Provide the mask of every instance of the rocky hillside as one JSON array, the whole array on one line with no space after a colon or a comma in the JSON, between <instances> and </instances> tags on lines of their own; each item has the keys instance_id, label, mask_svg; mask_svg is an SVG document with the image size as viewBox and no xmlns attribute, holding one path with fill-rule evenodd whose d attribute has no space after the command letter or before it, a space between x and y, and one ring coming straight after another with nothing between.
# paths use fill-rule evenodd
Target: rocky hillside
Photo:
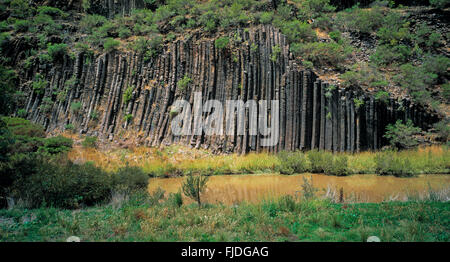
<instances>
[{"instance_id":1,"label":"rocky hillside","mask_svg":"<svg viewBox=\"0 0 450 262\"><path fill-rule=\"evenodd\" d=\"M262 116L246 110L244 135L202 135L174 136L171 131L171 119L180 112L172 105L177 99L185 99L194 108L194 92L201 92L203 101L214 99L223 103L227 100L280 100L280 132L275 146L269 147L269 151L304 149L326 149L336 151L377 150L388 143L384 135L387 124L409 120L423 130L432 130L434 124L443 119L444 130L448 128L446 109L448 101L448 16L442 16L446 11L421 7L412 7L392 10L381 3L368 9L355 8L339 12L326 1L201 1L94 0L90 1L41 1L36 5L29 5L28 1L12 0L2 5L2 77L4 88L11 92L3 106L5 113L27 118L43 125L51 133L59 133L67 129L109 141L116 141L127 138L138 144L155 146L179 143L210 149L215 152L245 152L262 150L262 135L252 135L248 130L249 125L274 118L277 112L270 109ZM367 15L369 25L355 25L352 18ZM414 17L407 23L405 17ZM434 15L424 16L423 11ZM204 120L210 113L203 113ZM382 26L388 21L388 28Z\"/></svg>"}]
</instances>

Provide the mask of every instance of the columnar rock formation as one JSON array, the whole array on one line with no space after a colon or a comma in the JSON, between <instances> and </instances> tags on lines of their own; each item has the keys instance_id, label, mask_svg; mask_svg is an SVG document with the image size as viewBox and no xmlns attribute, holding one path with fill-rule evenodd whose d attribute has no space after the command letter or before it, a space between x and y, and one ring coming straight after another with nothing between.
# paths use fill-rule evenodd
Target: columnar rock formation
<instances>
[{"instance_id":1,"label":"columnar rock formation","mask_svg":"<svg viewBox=\"0 0 450 262\"><path fill-rule=\"evenodd\" d=\"M116 15L127 15L131 14L132 10L145 7L145 0L91 0L91 8L93 12L110 18L114 17Z\"/></svg>"},{"instance_id":2,"label":"columnar rock formation","mask_svg":"<svg viewBox=\"0 0 450 262\"><path fill-rule=\"evenodd\" d=\"M178 40L168 45L161 54L147 61L140 54L115 51L90 59L80 52L73 60L67 57L59 65L33 67L24 78L32 80L38 72L49 81L45 92L38 93L30 87L30 81L22 83L23 92L28 92L26 107L28 118L35 122L41 123L50 131L62 130L67 124L72 124L84 133L111 139L125 132L136 131L146 145L155 146L179 143L210 149L216 152L234 152L294 150L321 149L336 151L354 151L378 149L387 143L383 136L386 125L400 119L411 119L417 125L426 129L435 119L418 106L412 105L406 100L400 102L392 99L384 103L360 90L340 89L330 85L308 70L302 70L290 52L286 38L271 26L262 26L255 29L238 32L234 38L234 48L216 49L213 40L197 39L195 35L191 40ZM203 101L211 99L220 100L224 106L226 100L279 100L280 137L276 146L265 148L261 146L262 135L249 135L248 126L252 118L246 110L245 124L247 128L244 135L207 135L174 136L170 129L172 104L178 99L184 99L194 106L194 92L201 92ZM176 83L186 75L193 80L184 89ZM51 109L44 110L41 105L51 99ZM124 99L124 91L132 89L131 99ZM73 103L81 103L81 109L73 110ZM280 47L281 53L273 52L275 46ZM268 118L273 117L269 107ZM262 121L262 117L255 120Z\"/></svg>"}]
</instances>

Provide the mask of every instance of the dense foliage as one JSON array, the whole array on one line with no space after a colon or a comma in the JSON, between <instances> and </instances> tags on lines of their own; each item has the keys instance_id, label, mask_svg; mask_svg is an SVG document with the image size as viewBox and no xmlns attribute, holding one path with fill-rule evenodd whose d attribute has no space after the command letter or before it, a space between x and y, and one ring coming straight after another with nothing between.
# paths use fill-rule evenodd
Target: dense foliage
<instances>
[{"instance_id":1,"label":"dense foliage","mask_svg":"<svg viewBox=\"0 0 450 262\"><path fill-rule=\"evenodd\" d=\"M417 127L413 126L412 120L409 120L404 123L400 120L396 120L398 121L393 125L391 124L386 127L386 134L383 136L388 139L391 145L399 149L411 148L417 146L418 142L414 135L420 134L421 129Z\"/></svg>"},{"instance_id":2,"label":"dense foliage","mask_svg":"<svg viewBox=\"0 0 450 262\"><path fill-rule=\"evenodd\" d=\"M4 207L6 198L11 197L26 206L33 207L39 207L43 205L67 208L78 208L82 206L101 203L110 199L112 193L124 192L129 193L138 190L145 190L148 183L148 176L139 168L126 166L111 174L106 172L89 162L82 164L76 164L67 159L66 153L72 148L73 140L60 136L45 138L46 135L42 127L27 120L19 118L2 117L0 121L0 150L1 154L0 163L0 207Z\"/></svg>"}]
</instances>

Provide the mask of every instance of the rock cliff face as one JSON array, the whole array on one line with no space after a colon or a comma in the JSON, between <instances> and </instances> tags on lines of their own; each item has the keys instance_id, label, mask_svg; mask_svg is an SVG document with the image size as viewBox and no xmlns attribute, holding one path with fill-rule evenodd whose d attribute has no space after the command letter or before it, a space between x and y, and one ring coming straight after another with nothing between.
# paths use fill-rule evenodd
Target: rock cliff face
<instances>
[{"instance_id":1,"label":"rock cliff face","mask_svg":"<svg viewBox=\"0 0 450 262\"><path fill-rule=\"evenodd\" d=\"M127 15L131 14L132 10L145 7L145 0L89 0L89 4L86 11L89 13L93 13L105 16L111 18L117 15ZM83 11L83 0L35 0L34 2L37 4L57 7L63 10L74 10Z\"/></svg>"},{"instance_id":2,"label":"rock cliff face","mask_svg":"<svg viewBox=\"0 0 450 262\"><path fill-rule=\"evenodd\" d=\"M28 118L45 126L47 130L56 132L68 124L75 126L82 133L112 139L125 132L135 132L142 143L151 146L179 143L210 149L216 152L236 152L243 153L266 149L270 151L305 149L325 149L335 151L357 151L379 149L388 142L383 138L386 125L400 119L412 119L415 125L426 129L437 119L421 108L411 104L406 100L381 102L360 90L347 90L331 87L312 72L303 70L289 52L287 40L278 30L266 25L246 31L240 31L233 48L217 49L213 40L198 39L194 36L188 40L178 40L166 46L161 54L147 61L140 54L115 51L90 59L81 52L73 58L66 57L58 65L35 66L23 77L22 88L27 95L26 108ZM220 100L225 106L225 100L279 100L279 117L280 135L276 146L265 148L261 146L262 135L250 135L247 127L244 135L207 135L174 136L170 129L172 104L179 99L184 99L194 106L194 92L201 92L203 101L210 99ZM31 88L30 82L38 72L49 82L44 92L37 92ZM185 75L192 79L185 88L177 84ZM246 111L245 127L255 118ZM125 100L126 89L132 90L131 96ZM267 119L274 117L269 107ZM74 102L82 106L78 109L73 107ZM47 103L47 109L43 110L42 103ZM204 112L203 119L209 115ZM264 120L260 116L256 121Z\"/></svg>"},{"instance_id":3,"label":"rock cliff face","mask_svg":"<svg viewBox=\"0 0 450 262\"><path fill-rule=\"evenodd\" d=\"M92 0L90 8L91 12L95 13L111 18L117 15L130 15L133 9L144 8L145 4L144 0Z\"/></svg>"}]
</instances>

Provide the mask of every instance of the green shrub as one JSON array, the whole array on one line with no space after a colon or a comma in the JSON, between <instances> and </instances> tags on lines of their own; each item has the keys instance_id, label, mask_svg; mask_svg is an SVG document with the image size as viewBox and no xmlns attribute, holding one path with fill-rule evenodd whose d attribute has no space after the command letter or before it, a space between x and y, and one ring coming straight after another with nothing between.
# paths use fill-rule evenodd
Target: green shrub
<instances>
[{"instance_id":1,"label":"green shrub","mask_svg":"<svg viewBox=\"0 0 450 262\"><path fill-rule=\"evenodd\" d=\"M174 13L171 9L170 11L170 7L166 5L161 5L155 10L153 19L154 19L155 22L165 21L166 20L174 15Z\"/></svg>"},{"instance_id":2,"label":"green shrub","mask_svg":"<svg viewBox=\"0 0 450 262\"><path fill-rule=\"evenodd\" d=\"M281 29L282 33L286 35L287 39L291 42L311 42L316 40L317 36L315 32L312 28L310 24L296 20L295 20L284 23Z\"/></svg>"},{"instance_id":3,"label":"green shrub","mask_svg":"<svg viewBox=\"0 0 450 262\"><path fill-rule=\"evenodd\" d=\"M133 117L133 115L131 114L125 114L124 119L125 122L128 123L132 121Z\"/></svg>"},{"instance_id":4,"label":"green shrub","mask_svg":"<svg viewBox=\"0 0 450 262\"><path fill-rule=\"evenodd\" d=\"M48 44L48 53L52 59L54 61L58 59L62 59L67 53L68 52L67 48L67 44Z\"/></svg>"},{"instance_id":5,"label":"green shrub","mask_svg":"<svg viewBox=\"0 0 450 262\"><path fill-rule=\"evenodd\" d=\"M152 35L149 39L143 38L145 37L140 37L135 41L131 47L134 51L144 54L144 58L146 61L155 56L162 50L162 44L163 40L162 36L158 35Z\"/></svg>"},{"instance_id":6,"label":"green shrub","mask_svg":"<svg viewBox=\"0 0 450 262\"><path fill-rule=\"evenodd\" d=\"M97 137L91 136L86 136L84 140L82 142L82 146L86 148L94 148L96 147Z\"/></svg>"},{"instance_id":7,"label":"green shrub","mask_svg":"<svg viewBox=\"0 0 450 262\"><path fill-rule=\"evenodd\" d=\"M19 19L15 21L14 25L14 29L18 32L27 32L32 25L32 22L28 20L21 20Z\"/></svg>"},{"instance_id":8,"label":"green shrub","mask_svg":"<svg viewBox=\"0 0 450 262\"><path fill-rule=\"evenodd\" d=\"M312 62L307 60L303 60L305 61L302 61L303 66L307 69L313 69L314 66Z\"/></svg>"},{"instance_id":9,"label":"green shrub","mask_svg":"<svg viewBox=\"0 0 450 262\"><path fill-rule=\"evenodd\" d=\"M378 65L388 65L394 63L394 62L399 63L403 63L407 62L412 54L412 49L406 45L400 44L395 46L387 45L381 45L377 46L376 51L370 58L371 62L373 62Z\"/></svg>"},{"instance_id":10,"label":"green shrub","mask_svg":"<svg viewBox=\"0 0 450 262\"><path fill-rule=\"evenodd\" d=\"M17 116L20 118L26 118L27 114L28 114L26 110L24 109L19 109L17 112Z\"/></svg>"},{"instance_id":11,"label":"green shrub","mask_svg":"<svg viewBox=\"0 0 450 262\"><path fill-rule=\"evenodd\" d=\"M15 141L11 133L8 129L5 122L0 118L0 199L5 199L8 194L8 187L10 187L13 182L13 178L11 173L7 165L9 163L10 157L9 155L10 149L13 145ZM0 208L4 207L1 203Z\"/></svg>"},{"instance_id":12,"label":"green shrub","mask_svg":"<svg viewBox=\"0 0 450 262\"><path fill-rule=\"evenodd\" d=\"M86 12L90 9L91 5L91 0L82 0L82 5L81 5L84 11Z\"/></svg>"},{"instance_id":13,"label":"green shrub","mask_svg":"<svg viewBox=\"0 0 450 262\"><path fill-rule=\"evenodd\" d=\"M387 14L384 18L382 27L379 28L377 32L377 36L379 39L380 43L386 44L395 45L402 41L406 41L410 39L409 24L403 17L403 16L400 12L392 11Z\"/></svg>"},{"instance_id":14,"label":"green shrub","mask_svg":"<svg viewBox=\"0 0 450 262\"><path fill-rule=\"evenodd\" d=\"M123 39L128 38L132 33L130 29L126 27L120 27L118 33L119 37Z\"/></svg>"},{"instance_id":15,"label":"green shrub","mask_svg":"<svg viewBox=\"0 0 450 262\"><path fill-rule=\"evenodd\" d=\"M438 138L440 140L444 142L448 141L450 138L450 120L448 119L444 119L434 124L434 127L437 132Z\"/></svg>"},{"instance_id":16,"label":"green shrub","mask_svg":"<svg viewBox=\"0 0 450 262\"><path fill-rule=\"evenodd\" d=\"M65 130L68 130L73 131L75 128L73 124L68 124L64 126Z\"/></svg>"},{"instance_id":17,"label":"green shrub","mask_svg":"<svg viewBox=\"0 0 450 262\"><path fill-rule=\"evenodd\" d=\"M408 90L411 95L415 101L419 103L424 104L428 103L430 99L430 94L427 89L431 84L435 83L438 76L432 72L427 71L423 65L418 67L408 63L400 66L401 75L396 76L396 81L403 87Z\"/></svg>"},{"instance_id":18,"label":"green shrub","mask_svg":"<svg viewBox=\"0 0 450 262\"><path fill-rule=\"evenodd\" d=\"M447 103L450 103L450 82L448 82L444 84L441 87L441 94L444 99Z\"/></svg>"},{"instance_id":19,"label":"green shrub","mask_svg":"<svg viewBox=\"0 0 450 262\"><path fill-rule=\"evenodd\" d=\"M103 24L107 22L107 19L103 16L95 14L91 15L88 15L84 16L80 22L80 27L83 31L87 33L91 33L92 32L94 28L102 26Z\"/></svg>"},{"instance_id":20,"label":"green shrub","mask_svg":"<svg viewBox=\"0 0 450 262\"><path fill-rule=\"evenodd\" d=\"M13 145L9 149L9 154L14 154L36 152L44 143L45 132L42 126L36 124L32 124L29 120L19 118L15 118L3 117L2 119L6 125L8 131L12 136L13 140L12 141Z\"/></svg>"},{"instance_id":21,"label":"green shrub","mask_svg":"<svg viewBox=\"0 0 450 262\"><path fill-rule=\"evenodd\" d=\"M130 100L131 100L133 92L134 87L132 86L130 86L124 91L123 96L123 102L126 106Z\"/></svg>"},{"instance_id":22,"label":"green shrub","mask_svg":"<svg viewBox=\"0 0 450 262\"><path fill-rule=\"evenodd\" d=\"M412 148L418 145L418 142L414 135L415 135L421 132L421 129L418 127L414 127L412 121L408 119L404 124L402 120L398 120L394 125L390 124L386 127L386 132L384 137L387 138L392 146L401 149Z\"/></svg>"},{"instance_id":23,"label":"green shrub","mask_svg":"<svg viewBox=\"0 0 450 262\"><path fill-rule=\"evenodd\" d=\"M81 102L72 102L70 107L71 111L75 114L79 113L79 110L80 112L82 106Z\"/></svg>"},{"instance_id":24,"label":"green shrub","mask_svg":"<svg viewBox=\"0 0 450 262\"><path fill-rule=\"evenodd\" d=\"M14 100L13 98L16 91L17 79L17 75L16 71L4 66L0 64L0 111L3 114L11 114L15 106ZM1 38L0 40L0 47L1 45Z\"/></svg>"},{"instance_id":25,"label":"green shrub","mask_svg":"<svg viewBox=\"0 0 450 262\"><path fill-rule=\"evenodd\" d=\"M47 53L41 53L38 55L39 61L42 64L51 63L52 61L52 60L51 56Z\"/></svg>"},{"instance_id":26,"label":"green shrub","mask_svg":"<svg viewBox=\"0 0 450 262\"><path fill-rule=\"evenodd\" d=\"M64 17L68 14L66 14L61 10L58 8L53 7L49 6L39 6L37 10L37 11L39 14L43 14L53 16L55 17L56 16Z\"/></svg>"},{"instance_id":27,"label":"green shrub","mask_svg":"<svg viewBox=\"0 0 450 262\"><path fill-rule=\"evenodd\" d=\"M406 176L411 176L413 173L410 161L406 158L402 158L395 156L394 152L380 152L376 154L374 161L376 166L376 173L380 175L392 175L401 177Z\"/></svg>"},{"instance_id":28,"label":"green shrub","mask_svg":"<svg viewBox=\"0 0 450 262\"><path fill-rule=\"evenodd\" d=\"M54 103L50 97L44 97L42 100L40 107L39 105L39 109L42 113L46 114L48 114L50 113Z\"/></svg>"},{"instance_id":29,"label":"green shrub","mask_svg":"<svg viewBox=\"0 0 450 262\"><path fill-rule=\"evenodd\" d=\"M353 99L353 100L356 110L358 110L363 104L364 106L364 100L356 98Z\"/></svg>"},{"instance_id":30,"label":"green shrub","mask_svg":"<svg viewBox=\"0 0 450 262\"><path fill-rule=\"evenodd\" d=\"M172 32L171 31L168 35L167 33L166 39L171 42L176 38L176 34Z\"/></svg>"},{"instance_id":31,"label":"green shrub","mask_svg":"<svg viewBox=\"0 0 450 262\"><path fill-rule=\"evenodd\" d=\"M441 8L441 9L450 4L450 1L448 0L430 0L430 5L437 8Z\"/></svg>"},{"instance_id":32,"label":"green shrub","mask_svg":"<svg viewBox=\"0 0 450 262\"><path fill-rule=\"evenodd\" d=\"M415 101L422 104L428 104L433 102L431 95L432 91L430 87L435 84L445 80L448 75L447 69L450 65L450 59L444 56L434 55L429 55L424 58L423 64L419 66L415 66L411 64L405 64L400 67L401 74L397 75L395 78L398 84L407 89ZM445 91L444 93L444 99L445 97ZM445 84L443 86L445 89Z\"/></svg>"},{"instance_id":33,"label":"green shrub","mask_svg":"<svg viewBox=\"0 0 450 262\"><path fill-rule=\"evenodd\" d=\"M38 14L38 15L34 17L33 21L36 26L40 28L43 28L43 34L44 32L47 36L52 35L58 34L62 28L62 26L60 23L56 23L51 16L44 14Z\"/></svg>"},{"instance_id":34,"label":"green shrub","mask_svg":"<svg viewBox=\"0 0 450 262\"><path fill-rule=\"evenodd\" d=\"M315 28L319 28L325 31L329 31L332 26L333 26L333 22L331 16L329 15L323 15L321 16L316 18L313 24L311 25Z\"/></svg>"},{"instance_id":35,"label":"green shrub","mask_svg":"<svg viewBox=\"0 0 450 262\"><path fill-rule=\"evenodd\" d=\"M177 82L177 87L182 91L186 89L189 84L192 80L188 75L184 75L184 77Z\"/></svg>"},{"instance_id":36,"label":"green shrub","mask_svg":"<svg viewBox=\"0 0 450 262\"><path fill-rule=\"evenodd\" d=\"M351 70L345 72L345 73L340 76L344 80L343 85L345 87L352 87L350 86L357 87L364 86L368 85L372 87L377 86L384 78L377 69L377 68L372 65L362 62L361 63L357 63L353 65Z\"/></svg>"},{"instance_id":37,"label":"green shrub","mask_svg":"<svg viewBox=\"0 0 450 262\"><path fill-rule=\"evenodd\" d=\"M330 0L293 0L294 4L298 9L299 14L298 15L301 19L305 21L309 19L313 19L319 17L325 13L331 12L335 11L336 8L330 4Z\"/></svg>"},{"instance_id":38,"label":"green shrub","mask_svg":"<svg viewBox=\"0 0 450 262\"><path fill-rule=\"evenodd\" d=\"M159 187L153 192L152 192L148 198L151 205L158 205L160 201L160 200L164 199L165 194L165 190L164 190L160 187ZM142 190L141 192L143 192Z\"/></svg>"},{"instance_id":39,"label":"green shrub","mask_svg":"<svg viewBox=\"0 0 450 262\"><path fill-rule=\"evenodd\" d=\"M48 138L44 140L44 145L39 148L39 152L42 153L53 155L62 153L67 152L72 148L73 143L72 139L61 136L58 136L54 137Z\"/></svg>"},{"instance_id":40,"label":"green shrub","mask_svg":"<svg viewBox=\"0 0 450 262\"><path fill-rule=\"evenodd\" d=\"M84 43L81 43L79 42L75 44L75 49L81 53L87 54L85 55L88 57L92 57L93 55L93 49L92 51L88 44Z\"/></svg>"},{"instance_id":41,"label":"green shrub","mask_svg":"<svg viewBox=\"0 0 450 262\"><path fill-rule=\"evenodd\" d=\"M276 45L272 47L272 53L270 57L270 59L272 62L276 62L281 52L281 49L279 45Z\"/></svg>"},{"instance_id":42,"label":"green shrub","mask_svg":"<svg viewBox=\"0 0 450 262\"><path fill-rule=\"evenodd\" d=\"M340 31L333 31L329 33L329 37L337 43L341 43L342 39L342 35Z\"/></svg>"},{"instance_id":43,"label":"green shrub","mask_svg":"<svg viewBox=\"0 0 450 262\"><path fill-rule=\"evenodd\" d=\"M182 190L185 195L198 203L199 207L201 206L201 195L206 189L206 185L209 178L210 177L199 175L197 176L189 175L183 183L182 186Z\"/></svg>"},{"instance_id":44,"label":"green shrub","mask_svg":"<svg viewBox=\"0 0 450 262\"><path fill-rule=\"evenodd\" d=\"M7 166L0 168L0 175L8 178L6 189L9 195L17 199L23 200L30 208L36 208L42 205L65 208L79 208L83 205L91 205L102 202L110 196L110 180L108 174L90 164L76 165L64 158L59 157L52 159L33 154L15 154L10 159Z\"/></svg>"},{"instance_id":45,"label":"green shrub","mask_svg":"<svg viewBox=\"0 0 450 262\"><path fill-rule=\"evenodd\" d=\"M109 52L117 49L120 45L120 41L116 40L112 38L107 38L105 41L103 46L105 51Z\"/></svg>"},{"instance_id":46,"label":"green shrub","mask_svg":"<svg viewBox=\"0 0 450 262\"><path fill-rule=\"evenodd\" d=\"M229 44L229 38L227 37L220 37L215 40L215 47L219 49L225 49Z\"/></svg>"},{"instance_id":47,"label":"green shrub","mask_svg":"<svg viewBox=\"0 0 450 262\"><path fill-rule=\"evenodd\" d=\"M30 6L26 0L12 0L10 3L11 17L25 18L29 16L33 13L34 9L34 8Z\"/></svg>"},{"instance_id":48,"label":"green shrub","mask_svg":"<svg viewBox=\"0 0 450 262\"><path fill-rule=\"evenodd\" d=\"M437 75L439 77L445 77L449 76L448 69L449 67L450 69L450 58L447 57L443 55L429 55L425 57L423 64L423 71L424 69L426 73Z\"/></svg>"},{"instance_id":49,"label":"green shrub","mask_svg":"<svg viewBox=\"0 0 450 262\"><path fill-rule=\"evenodd\" d=\"M325 174L339 176L345 176L349 174L348 163L348 157L344 155L338 155L333 157L332 161L328 161L325 163L324 172Z\"/></svg>"},{"instance_id":50,"label":"green shrub","mask_svg":"<svg viewBox=\"0 0 450 262\"><path fill-rule=\"evenodd\" d=\"M103 202L109 198L111 190L111 180L108 174L100 169L89 163L77 165L69 161L61 163L61 159L56 163L41 160L38 164L33 163L30 165L37 165L24 177L19 178L13 187L16 197L24 200L32 207L39 207L44 204L45 205L64 208L79 208L85 205L92 205Z\"/></svg>"},{"instance_id":51,"label":"green shrub","mask_svg":"<svg viewBox=\"0 0 450 262\"><path fill-rule=\"evenodd\" d=\"M387 103L390 97L389 93L385 91L379 90L381 91L378 91L375 95L375 99L382 102Z\"/></svg>"},{"instance_id":52,"label":"green shrub","mask_svg":"<svg viewBox=\"0 0 450 262\"><path fill-rule=\"evenodd\" d=\"M277 7L277 15L282 18L284 19L288 19L292 14L292 7L290 5L282 4Z\"/></svg>"},{"instance_id":53,"label":"green shrub","mask_svg":"<svg viewBox=\"0 0 450 262\"><path fill-rule=\"evenodd\" d=\"M279 207L279 209L284 211L291 212L295 211L296 207L296 203L294 197L293 197L290 195L285 195L279 198L277 203Z\"/></svg>"},{"instance_id":54,"label":"green shrub","mask_svg":"<svg viewBox=\"0 0 450 262\"><path fill-rule=\"evenodd\" d=\"M146 25L148 24L142 24L136 23L133 28L133 32L138 35L147 35L153 33L158 33L159 31L156 24Z\"/></svg>"},{"instance_id":55,"label":"green shrub","mask_svg":"<svg viewBox=\"0 0 450 262\"><path fill-rule=\"evenodd\" d=\"M133 166L124 166L126 167L119 168L118 171L112 174L112 181L113 187L112 185L113 190L117 192L121 192L130 193L137 190L145 190L148 185L148 179L149 179L148 175L143 172L141 168Z\"/></svg>"},{"instance_id":56,"label":"green shrub","mask_svg":"<svg viewBox=\"0 0 450 262\"><path fill-rule=\"evenodd\" d=\"M265 24L270 24L272 22L273 18L273 12L263 12L260 17L260 23Z\"/></svg>"},{"instance_id":57,"label":"green shrub","mask_svg":"<svg viewBox=\"0 0 450 262\"><path fill-rule=\"evenodd\" d=\"M180 191L176 193L170 193L168 198L168 202L173 206L177 207L181 207L183 204L182 194Z\"/></svg>"},{"instance_id":58,"label":"green shrub","mask_svg":"<svg viewBox=\"0 0 450 262\"><path fill-rule=\"evenodd\" d=\"M418 26L415 33L413 37L416 43L420 45L420 46L424 46L428 48L435 47L439 46L441 39L441 35L437 32L433 32L431 28L425 24L423 23Z\"/></svg>"},{"instance_id":59,"label":"green shrub","mask_svg":"<svg viewBox=\"0 0 450 262\"><path fill-rule=\"evenodd\" d=\"M298 151L296 152L283 151L279 152L277 156L279 159L280 163L278 167L277 166L277 171L281 173L282 174L288 174L288 175L296 173L302 173L307 171L307 169L306 158L302 152Z\"/></svg>"},{"instance_id":60,"label":"green shrub","mask_svg":"<svg viewBox=\"0 0 450 262\"><path fill-rule=\"evenodd\" d=\"M309 180L305 175L303 178L302 176L303 184L302 183L301 188L302 198L305 200L311 200L315 198L316 196L316 192L319 190L313 186L313 184L312 175Z\"/></svg>"},{"instance_id":61,"label":"green shrub","mask_svg":"<svg viewBox=\"0 0 450 262\"><path fill-rule=\"evenodd\" d=\"M99 115L98 112L99 111L93 110L90 114L90 119L94 120L98 120Z\"/></svg>"},{"instance_id":62,"label":"green shrub","mask_svg":"<svg viewBox=\"0 0 450 262\"><path fill-rule=\"evenodd\" d=\"M40 125L32 123L28 120L22 118L10 117L2 117L2 120L5 122L8 129L14 136L18 136L35 137L44 138L46 135L43 127Z\"/></svg>"},{"instance_id":63,"label":"green shrub","mask_svg":"<svg viewBox=\"0 0 450 262\"><path fill-rule=\"evenodd\" d=\"M312 62L314 65L321 66L327 65L334 66L338 66L342 64L351 52L351 49L338 44L334 42L327 43L321 42L314 42L312 43L307 43L300 46L299 52L303 57L305 59Z\"/></svg>"},{"instance_id":64,"label":"green shrub","mask_svg":"<svg viewBox=\"0 0 450 262\"><path fill-rule=\"evenodd\" d=\"M31 154L14 154L10 156L7 153L4 157L2 154L3 161L0 166L0 198L4 198L14 196L18 196L17 189L14 189L13 186L21 186L23 183L23 178L30 174L34 173L40 163L37 161L35 156ZM4 136L8 134L3 133L1 138L2 142L3 142L8 143L8 138ZM9 145L6 144L7 148L3 148L4 144L2 143L2 152L9 153Z\"/></svg>"},{"instance_id":65,"label":"green shrub","mask_svg":"<svg viewBox=\"0 0 450 262\"><path fill-rule=\"evenodd\" d=\"M351 8L346 11L338 13L336 20L336 22L342 29L347 30L351 30L358 31L364 33L369 33L374 32L380 28L383 25L384 19L383 9L378 6L376 6L370 9Z\"/></svg>"},{"instance_id":66,"label":"green shrub","mask_svg":"<svg viewBox=\"0 0 450 262\"><path fill-rule=\"evenodd\" d=\"M221 12L220 24L222 28L226 29L230 27L240 26L239 25L243 26L248 22L249 18L246 14L243 9L243 7L240 3L236 2L235 2L230 6L225 6Z\"/></svg>"},{"instance_id":67,"label":"green shrub","mask_svg":"<svg viewBox=\"0 0 450 262\"><path fill-rule=\"evenodd\" d=\"M44 78L42 75L36 73L35 78L32 84L32 86L33 90L38 94L42 94L44 93L48 83Z\"/></svg>"},{"instance_id":68,"label":"green shrub","mask_svg":"<svg viewBox=\"0 0 450 262\"><path fill-rule=\"evenodd\" d=\"M177 15L171 19L169 23L171 26L178 27L180 29L181 29L186 25L187 19L184 15Z\"/></svg>"},{"instance_id":69,"label":"green shrub","mask_svg":"<svg viewBox=\"0 0 450 262\"><path fill-rule=\"evenodd\" d=\"M310 165L309 171L313 173L324 173L324 169L327 164L327 163L332 162L332 155L330 152L314 150L312 150L307 153L307 157L309 161Z\"/></svg>"},{"instance_id":70,"label":"green shrub","mask_svg":"<svg viewBox=\"0 0 450 262\"><path fill-rule=\"evenodd\" d=\"M58 91L56 96L56 100L61 103L64 103L66 100L68 94L68 90L67 89L63 89L65 90Z\"/></svg>"}]
</instances>

